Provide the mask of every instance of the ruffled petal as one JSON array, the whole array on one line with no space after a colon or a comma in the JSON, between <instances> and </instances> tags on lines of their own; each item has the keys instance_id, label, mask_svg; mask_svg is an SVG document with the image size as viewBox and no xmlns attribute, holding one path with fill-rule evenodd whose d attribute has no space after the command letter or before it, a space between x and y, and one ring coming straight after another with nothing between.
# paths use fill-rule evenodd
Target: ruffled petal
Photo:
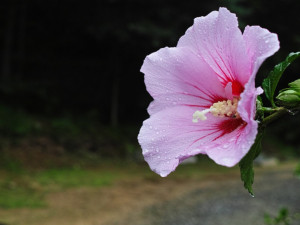
<instances>
[{"instance_id":1,"label":"ruffled petal","mask_svg":"<svg viewBox=\"0 0 300 225\"><path fill-rule=\"evenodd\" d=\"M279 41L277 35L277 34L269 32L267 29L262 28L258 26L247 26L245 29L243 36L246 43L247 50L247 54L249 55L251 63L251 68L252 74L256 74L260 66L266 58L272 55L279 50Z\"/></svg>"},{"instance_id":2,"label":"ruffled petal","mask_svg":"<svg viewBox=\"0 0 300 225\"><path fill-rule=\"evenodd\" d=\"M245 87L245 91L241 94L241 98L239 102L237 111L243 120L248 123L251 121L254 121L255 116L256 112L256 102L257 96L263 93L263 91L260 87L256 88L255 87L255 76L252 76L248 82Z\"/></svg>"},{"instance_id":3,"label":"ruffled petal","mask_svg":"<svg viewBox=\"0 0 300 225\"><path fill-rule=\"evenodd\" d=\"M164 108L171 107L178 105L188 105L196 107L199 109L209 107L212 103L225 98L226 94L216 75L206 63L188 48L164 48L146 57L141 70L145 75L145 83L148 91L155 100L151 107L148 110L150 114L154 113Z\"/></svg>"},{"instance_id":4,"label":"ruffled petal","mask_svg":"<svg viewBox=\"0 0 300 225\"><path fill-rule=\"evenodd\" d=\"M245 91L241 94L241 98L238 105L238 111L241 117L245 124L236 129L232 132L227 135L220 138L214 147L206 151L207 155L211 158L217 163L221 165L228 166L233 166L239 162L247 153L250 149L253 144L254 144L257 133L258 127L258 122L254 120L256 111L256 101L257 95L262 93L262 88L255 88L255 76L252 76L249 80L245 87Z\"/></svg>"},{"instance_id":5,"label":"ruffled petal","mask_svg":"<svg viewBox=\"0 0 300 225\"><path fill-rule=\"evenodd\" d=\"M188 29L184 36L181 37L178 43L177 47L188 47L197 52L217 74L225 87L229 81L233 83L233 90L234 94L239 95L243 90L242 88L249 78L251 74L248 55L246 53L246 46L241 32L238 26L236 15L230 12L225 8L220 8L218 12L213 12L205 17L195 18L193 26Z\"/></svg>"}]
</instances>

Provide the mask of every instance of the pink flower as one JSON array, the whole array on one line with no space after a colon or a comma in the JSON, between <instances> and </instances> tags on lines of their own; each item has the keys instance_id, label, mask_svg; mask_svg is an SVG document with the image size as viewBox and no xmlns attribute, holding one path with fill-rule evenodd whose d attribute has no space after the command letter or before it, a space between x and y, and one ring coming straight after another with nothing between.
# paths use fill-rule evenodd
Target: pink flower
<instances>
[{"instance_id":1,"label":"pink flower","mask_svg":"<svg viewBox=\"0 0 300 225\"><path fill-rule=\"evenodd\" d=\"M276 34L271 33L267 30L257 26L247 26L243 34L239 29L236 15L230 12L225 8L220 8L219 11L214 11L204 17L196 18L193 24L180 39L176 48L164 48L147 56L141 69L145 76L145 83L148 91L154 99L148 109L151 118L144 121L138 137L139 142L142 147L144 157L153 171L164 177L174 170L186 158L199 154L206 154L218 164L230 167L236 165L245 155L249 150L254 142L257 133L258 123L255 119L256 107L256 96L262 93L262 88L255 88L255 76L259 67L265 59L275 53L279 48L279 42Z\"/></svg>"}]
</instances>

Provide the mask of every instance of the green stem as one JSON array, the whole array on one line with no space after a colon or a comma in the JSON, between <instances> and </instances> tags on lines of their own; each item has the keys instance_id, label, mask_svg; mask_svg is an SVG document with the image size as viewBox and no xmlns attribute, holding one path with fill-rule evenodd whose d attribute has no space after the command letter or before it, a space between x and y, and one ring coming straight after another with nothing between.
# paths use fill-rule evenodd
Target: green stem
<instances>
[{"instance_id":1,"label":"green stem","mask_svg":"<svg viewBox=\"0 0 300 225\"><path fill-rule=\"evenodd\" d=\"M289 110L283 107L278 107L276 108L271 110L274 112L274 113L270 115L263 119L262 124L262 126L266 126L268 124L281 117L287 113L289 112Z\"/></svg>"},{"instance_id":2,"label":"green stem","mask_svg":"<svg viewBox=\"0 0 300 225\"><path fill-rule=\"evenodd\" d=\"M278 111L278 107L274 108L268 107L261 107L259 110L264 113L266 112L267 113L273 113L277 111Z\"/></svg>"}]
</instances>

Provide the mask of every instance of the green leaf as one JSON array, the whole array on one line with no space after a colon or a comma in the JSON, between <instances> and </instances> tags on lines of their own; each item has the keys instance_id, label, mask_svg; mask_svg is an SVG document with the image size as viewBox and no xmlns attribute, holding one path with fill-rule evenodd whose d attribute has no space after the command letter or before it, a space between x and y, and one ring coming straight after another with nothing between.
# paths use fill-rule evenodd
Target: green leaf
<instances>
[{"instance_id":1,"label":"green leaf","mask_svg":"<svg viewBox=\"0 0 300 225\"><path fill-rule=\"evenodd\" d=\"M255 142L252 146L250 150L242 160L241 160L239 164L241 175L241 179L244 183L244 186L252 196L254 196L253 193L252 185L254 181L254 176L253 163L254 159L258 156L261 150L261 143L263 135L263 131L259 131L259 133L257 134Z\"/></svg>"},{"instance_id":2,"label":"green leaf","mask_svg":"<svg viewBox=\"0 0 300 225\"><path fill-rule=\"evenodd\" d=\"M294 60L300 56L300 52L295 52L297 53L290 53L284 61L275 66L273 70L269 73L268 77L263 81L262 86L264 90L266 96L270 101L273 107L275 107L274 98L274 94L279 81L282 75L285 70Z\"/></svg>"}]
</instances>

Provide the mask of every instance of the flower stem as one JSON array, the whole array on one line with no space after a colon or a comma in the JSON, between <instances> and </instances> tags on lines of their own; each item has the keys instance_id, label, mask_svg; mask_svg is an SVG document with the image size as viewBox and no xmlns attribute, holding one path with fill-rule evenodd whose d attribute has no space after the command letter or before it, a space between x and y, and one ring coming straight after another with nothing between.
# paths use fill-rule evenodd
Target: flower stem
<instances>
[{"instance_id":1,"label":"flower stem","mask_svg":"<svg viewBox=\"0 0 300 225\"><path fill-rule=\"evenodd\" d=\"M278 111L278 107L274 108L268 107L262 107L261 106L260 111L268 113L273 113L277 111Z\"/></svg>"},{"instance_id":2,"label":"flower stem","mask_svg":"<svg viewBox=\"0 0 300 225\"><path fill-rule=\"evenodd\" d=\"M278 107L274 109L272 109L268 112L275 112L273 113L265 118L264 118L262 122L262 126L266 126L268 124L281 117L287 113L289 112L289 110L283 107Z\"/></svg>"}]
</instances>

